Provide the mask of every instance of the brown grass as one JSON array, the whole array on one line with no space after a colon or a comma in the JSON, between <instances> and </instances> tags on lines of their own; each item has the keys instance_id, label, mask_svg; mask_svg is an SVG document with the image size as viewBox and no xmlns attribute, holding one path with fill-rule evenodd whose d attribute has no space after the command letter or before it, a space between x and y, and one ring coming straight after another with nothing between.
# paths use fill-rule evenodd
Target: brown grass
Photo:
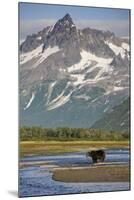
<instances>
[{"instance_id":1,"label":"brown grass","mask_svg":"<svg viewBox=\"0 0 134 200\"><path fill-rule=\"evenodd\" d=\"M68 182L128 182L129 180L129 167L124 165L119 166L115 165L110 165L112 166L91 166L87 168L80 168L62 169L58 169L53 172L53 174L52 178L57 181Z\"/></svg>"},{"instance_id":2,"label":"brown grass","mask_svg":"<svg viewBox=\"0 0 134 200\"><path fill-rule=\"evenodd\" d=\"M129 146L129 142L127 141L65 141L67 142L59 141L29 141L27 142L20 142L20 156L37 155L42 155L55 154L71 152L75 152L79 151L88 150L91 148L114 148L127 147Z\"/></svg>"}]
</instances>

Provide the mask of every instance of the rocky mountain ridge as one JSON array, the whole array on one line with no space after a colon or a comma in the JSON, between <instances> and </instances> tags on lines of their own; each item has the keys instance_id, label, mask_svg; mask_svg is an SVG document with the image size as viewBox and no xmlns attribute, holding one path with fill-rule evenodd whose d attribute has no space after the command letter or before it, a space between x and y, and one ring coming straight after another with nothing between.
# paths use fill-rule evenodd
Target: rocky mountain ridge
<instances>
[{"instance_id":1,"label":"rocky mountain ridge","mask_svg":"<svg viewBox=\"0 0 134 200\"><path fill-rule=\"evenodd\" d=\"M130 57L129 44L128 40L117 37L109 31L103 31L87 28L80 30L76 27L70 15L66 14L62 19L58 20L54 26L48 26L36 34L27 37L20 47L20 99L21 115L20 117L21 125L38 125L50 127L64 126L79 127L91 127L96 121L100 119L105 111L110 109L119 104L129 96L129 63Z\"/></svg>"}]
</instances>

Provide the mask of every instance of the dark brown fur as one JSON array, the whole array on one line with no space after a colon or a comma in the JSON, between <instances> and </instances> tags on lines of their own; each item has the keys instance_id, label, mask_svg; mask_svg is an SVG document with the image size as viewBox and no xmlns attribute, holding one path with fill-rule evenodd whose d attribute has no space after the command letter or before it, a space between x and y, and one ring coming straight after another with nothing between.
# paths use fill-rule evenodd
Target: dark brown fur
<instances>
[{"instance_id":1,"label":"dark brown fur","mask_svg":"<svg viewBox=\"0 0 134 200\"><path fill-rule=\"evenodd\" d=\"M93 150L88 152L87 153L87 157L91 157L94 164L95 163L103 162L105 158L105 154L104 150Z\"/></svg>"}]
</instances>

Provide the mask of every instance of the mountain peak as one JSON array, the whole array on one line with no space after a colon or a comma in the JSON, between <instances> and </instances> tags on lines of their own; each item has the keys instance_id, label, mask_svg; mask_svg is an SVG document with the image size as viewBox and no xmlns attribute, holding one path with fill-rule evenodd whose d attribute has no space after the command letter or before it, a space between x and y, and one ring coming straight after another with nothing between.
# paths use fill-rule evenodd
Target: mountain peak
<instances>
[{"instance_id":1,"label":"mountain peak","mask_svg":"<svg viewBox=\"0 0 134 200\"><path fill-rule=\"evenodd\" d=\"M75 26L71 17L68 13L64 16L64 17L58 20L54 27L54 29L58 29L59 31L59 29L63 31L62 29L64 28L62 27L66 28L70 28L75 27Z\"/></svg>"},{"instance_id":2,"label":"mountain peak","mask_svg":"<svg viewBox=\"0 0 134 200\"><path fill-rule=\"evenodd\" d=\"M73 23L72 19L69 13L67 13L62 19L62 20L71 22L72 23Z\"/></svg>"}]
</instances>

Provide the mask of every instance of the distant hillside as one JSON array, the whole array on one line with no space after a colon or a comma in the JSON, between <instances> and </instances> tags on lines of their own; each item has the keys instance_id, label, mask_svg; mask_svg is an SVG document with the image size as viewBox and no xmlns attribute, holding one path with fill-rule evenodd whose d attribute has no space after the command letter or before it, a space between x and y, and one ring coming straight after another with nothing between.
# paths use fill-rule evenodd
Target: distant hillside
<instances>
[{"instance_id":1,"label":"distant hillside","mask_svg":"<svg viewBox=\"0 0 134 200\"><path fill-rule=\"evenodd\" d=\"M130 98L128 98L128 99L124 101L119 105L115 107L109 111L104 114L102 118L95 123L92 127L93 128L107 130L112 130L116 131L114 130L124 131L129 130L129 117L130 101L129 103Z\"/></svg>"}]
</instances>

